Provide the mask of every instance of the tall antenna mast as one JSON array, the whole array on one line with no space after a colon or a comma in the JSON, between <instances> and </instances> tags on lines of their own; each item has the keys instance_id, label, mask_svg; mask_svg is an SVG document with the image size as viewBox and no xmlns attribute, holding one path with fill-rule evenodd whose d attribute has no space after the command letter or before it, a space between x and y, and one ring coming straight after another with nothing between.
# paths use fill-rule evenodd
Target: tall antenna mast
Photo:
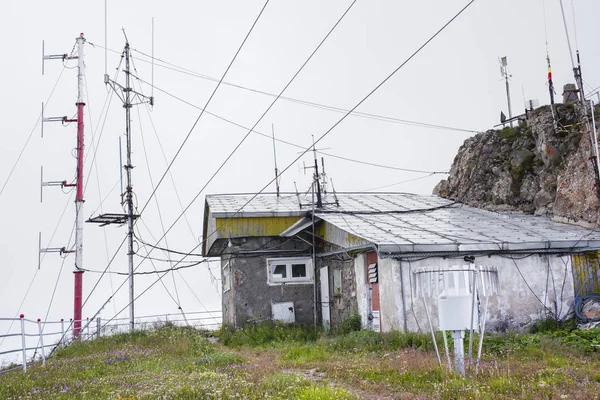
<instances>
[{"instance_id":1,"label":"tall antenna mast","mask_svg":"<svg viewBox=\"0 0 600 400\"><path fill-rule=\"evenodd\" d=\"M74 275L75 279L74 296L74 330L79 332L82 318L82 303L83 253L83 206L84 202L83 193L84 187L83 183L84 149L84 117L85 95L85 73L84 50L85 39L82 32L77 39L78 57L78 86L77 113L77 167L76 198L75 202L76 208L75 254L75 268Z\"/></svg>"},{"instance_id":2,"label":"tall antenna mast","mask_svg":"<svg viewBox=\"0 0 600 400\"><path fill-rule=\"evenodd\" d=\"M129 296L130 328L132 332L134 329L134 287L133 264L133 257L134 253L133 246L134 222L132 181L131 144L131 120L130 113L132 104L131 103L130 61L130 49L128 41L126 41L125 48L125 73L126 85L124 93L125 97L124 106L126 114L126 165L124 166L126 173L126 195L128 238L128 261L129 283Z\"/></svg>"},{"instance_id":3,"label":"tall antenna mast","mask_svg":"<svg viewBox=\"0 0 600 400\"><path fill-rule=\"evenodd\" d=\"M134 214L133 197L132 172L133 167L131 157L131 119L130 112L133 105L148 103L152 106L154 102L153 97L149 97L133 90L131 86L130 61L130 47L126 35L125 37L126 41L123 53L125 60L125 87L110 79L107 74L105 77L105 83L111 87L122 101L125 109L126 141L126 163L123 167L126 173L126 183L125 194L126 214L105 214L89 219L88 222L98 223L102 226L109 224L120 224L127 223L128 253L129 297L130 331L135 330L134 293L133 257L135 253L133 244L134 240L134 225L135 221L139 216Z\"/></svg>"},{"instance_id":4,"label":"tall antenna mast","mask_svg":"<svg viewBox=\"0 0 600 400\"><path fill-rule=\"evenodd\" d=\"M84 121L85 91L85 76L84 45L86 41L82 32L76 39L77 56L64 54L60 55L43 55L43 61L53 59L78 59L78 94L76 103L77 107L77 119L70 119L66 117L54 117L44 118L42 105L42 138L43 136L43 122L77 123L77 145L76 149L77 157L76 180L75 184L65 181L43 182L43 170L42 168L41 181L41 187L48 186L75 187L76 193L75 249L74 298L73 333L75 337L79 336L82 320L82 301L83 269L83 208L84 200L83 195L84 187L83 183L84 149ZM41 233L40 236L40 247L39 252L51 252L70 253L74 251L60 248L41 249ZM42 75L44 72L44 64L42 64Z\"/></svg>"},{"instance_id":5,"label":"tall antenna mast","mask_svg":"<svg viewBox=\"0 0 600 400\"><path fill-rule=\"evenodd\" d=\"M272 124L272 130L273 150L274 156L275 174L275 178L276 192L278 198L280 196L279 179L279 173L277 165L276 148L275 139L274 124Z\"/></svg>"},{"instance_id":6,"label":"tall antenna mast","mask_svg":"<svg viewBox=\"0 0 600 400\"><path fill-rule=\"evenodd\" d=\"M513 126L512 115L511 103L509 87L509 77L512 77L508 74L507 69L507 57L505 56L506 57L502 57L500 61L501 65L501 73L503 77L505 80L507 99L508 105L508 109L510 125L511 127Z\"/></svg>"}]
</instances>

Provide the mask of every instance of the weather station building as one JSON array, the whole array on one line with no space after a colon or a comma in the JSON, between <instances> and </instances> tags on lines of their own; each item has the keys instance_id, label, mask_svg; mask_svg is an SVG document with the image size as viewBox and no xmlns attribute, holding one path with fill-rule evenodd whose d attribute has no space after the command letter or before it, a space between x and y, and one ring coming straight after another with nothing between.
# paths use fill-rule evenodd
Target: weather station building
<instances>
[{"instance_id":1,"label":"weather station building","mask_svg":"<svg viewBox=\"0 0 600 400\"><path fill-rule=\"evenodd\" d=\"M321 204L312 204L312 195L284 194L261 194L207 195L205 205L203 256L221 258L223 324L233 327L241 327L248 323L271 320L287 323L322 324L324 328L335 327L353 315L360 315L363 327L377 331L404 330L425 332L427 323L423 300L413 297L414 273L421 268L448 268L468 264L495 267L498 273L501 292L489 302L488 328L498 330L521 328L541 318L550 316L561 318L573 312L574 299L598 288L599 274L597 251L600 247L600 233L586 228L551 221L548 217L516 213L499 213L479 209L438 197L401 193L331 193L324 195ZM429 299L433 324L438 322L434 300Z\"/></svg>"}]
</instances>

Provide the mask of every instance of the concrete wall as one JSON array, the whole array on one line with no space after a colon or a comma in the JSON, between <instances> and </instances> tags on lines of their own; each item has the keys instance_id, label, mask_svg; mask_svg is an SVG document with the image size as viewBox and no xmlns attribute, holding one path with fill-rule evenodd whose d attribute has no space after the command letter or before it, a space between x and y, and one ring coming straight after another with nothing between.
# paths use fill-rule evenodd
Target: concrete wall
<instances>
[{"instance_id":1,"label":"concrete wall","mask_svg":"<svg viewBox=\"0 0 600 400\"><path fill-rule=\"evenodd\" d=\"M360 315L363 328L369 326L368 314L369 316L368 303L368 296L369 286L366 280L366 275L365 268L367 267L366 262L366 254L360 254L354 258L354 273L356 281L356 298L358 311L358 315Z\"/></svg>"},{"instance_id":2,"label":"concrete wall","mask_svg":"<svg viewBox=\"0 0 600 400\"><path fill-rule=\"evenodd\" d=\"M283 257L310 256L310 252L296 253L292 255L287 255L272 253L258 256L238 253L244 251L271 248L281 251L303 249L307 246L304 242L276 237L260 237L258 238L239 238L231 240L232 246L227 248L221 259L224 266L228 260L231 268L232 286L231 290L223 294L222 299L224 322L234 327L240 327L250 321L262 321L271 319L271 303L293 301L296 321L302 324L313 324L314 284L292 284L268 285L267 258Z\"/></svg>"},{"instance_id":3,"label":"concrete wall","mask_svg":"<svg viewBox=\"0 0 600 400\"><path fill-rule=\"evenodd\" d=\"M490 299L486 329L501 331L508 329L521 329L536 320L554 314L563 317L573 310L574 286L570 256L543 256L534 255L523 259L511 259L498 256L484 257L477 257L474 262L479 265L489 265L498 267L501 295ZM412 298L412 272L420 267L433 266L447 267L466 263L461 259L446 259L437 257L423 260L410 262L393 259L378 259L381 310L380 315L383 331L398 330L421 331L426 332L429 328L422 298ZM355 258L355 268L358 311L365 326L367 325L367 288L364 275L364 255L360 255ZM437 300L425 299L435 329L437 325ZM483 314L484 299L480 298L479 311Z\"/></svg>"}]
</instances>

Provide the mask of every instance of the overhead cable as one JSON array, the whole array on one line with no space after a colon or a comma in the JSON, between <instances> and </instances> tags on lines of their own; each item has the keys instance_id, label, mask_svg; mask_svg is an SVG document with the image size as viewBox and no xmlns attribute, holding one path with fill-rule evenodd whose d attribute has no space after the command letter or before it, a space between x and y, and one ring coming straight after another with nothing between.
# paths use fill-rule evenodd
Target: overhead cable
<instances>
[{"instance_id":1,"label":"overhead cable","mask_svg":"<svg viewBox=\"0 0 600 400\"><path fill-rule=\"evenodd\" d=\"M401 69L423 49L472 4L476 0L471 0L423 44L385 78L372 90L366 95L349 111L314 142L314 146L325 137L344 120L356 109L362 104ZM238 214L255 198L272 184L275 178L273 178L258 192L254 194L251 198L234 213L223 222L221 226L225 225L229 220L233 218ZM299 159L312 149L309 148L304 151L286 167L280 172L283 173L290 169ZM160 279L156 280L135 297L134 301L143 295L155 285ZM190 252L191 253L194 251L212 235L214 232L204 238L202 242L196 245ZM128 304L114 316L115 317L127 308ZM184 260L185 256L179 262Z\"/></svg>"},{"instance_id":2,"label":"overhead cable","mask_svg":"<svg viewBox=\"0 0 600 400\"><path fill-rule=\"evenodd\" d=\"M187 142L204 113L204 109L208 107L210 103L220 86L223 80L227 74L250 35L264 11L270 0L267 0L263 6L236 52L226 69L218 83L211 94L204 107L190 129L184 140L181 144L171 161L144 205L139 214L142 214L159 187L183 148Z\"/></svg>"}]
</instances>

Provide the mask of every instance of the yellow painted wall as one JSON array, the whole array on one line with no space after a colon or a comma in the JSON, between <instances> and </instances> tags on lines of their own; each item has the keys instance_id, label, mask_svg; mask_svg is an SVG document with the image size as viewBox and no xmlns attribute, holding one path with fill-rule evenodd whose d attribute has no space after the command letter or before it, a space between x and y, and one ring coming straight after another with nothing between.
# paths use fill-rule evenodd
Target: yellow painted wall
<instances>
[{"instance_id":1,"label":"yellow painted wall","mask_svg":"<svg viewBox=\"0 0 600 400\"><path fill-rule=\"evenodd\" d=\"M227 238L236 237L269 236L278 236L301 218L297 216L291 217L260 217L238 218L226 219L228 218L216 218L216 227L219 237Z\"/></svg>"},{"instance_id":2,"label":"yellow painted wall","mask_svg":"<svg viewBox=\"0 0 600 400\"><path fill-rule=\"evenodd\" d=\"M580 254L572 255L573 274L576 296L580 296L592 292L600 292L600 251L597 251Z\"/></svg>"}]
</instances>

